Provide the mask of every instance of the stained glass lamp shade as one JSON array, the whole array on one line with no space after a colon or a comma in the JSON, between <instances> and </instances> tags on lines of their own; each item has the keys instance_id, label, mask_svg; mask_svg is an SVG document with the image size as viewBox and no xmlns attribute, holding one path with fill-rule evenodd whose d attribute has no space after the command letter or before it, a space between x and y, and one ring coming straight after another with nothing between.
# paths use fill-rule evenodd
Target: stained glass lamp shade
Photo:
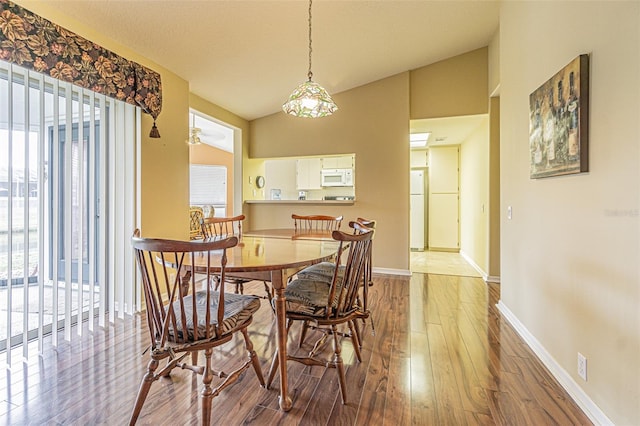
<instances>
[{"instance_id":1,"label":"stained glass lamp shade","mask_svg":"<svg viewBox=\"0 0 640 426\"><path fill-rule=\"evenodd\" d=\"M310 80L301 84L293 91L288 100L283 106L283 110L287 113L298 117L311 118L317 118L330 115L335 112L338 108L326 90L322 86Z\"/></svg>"}]
</instances>

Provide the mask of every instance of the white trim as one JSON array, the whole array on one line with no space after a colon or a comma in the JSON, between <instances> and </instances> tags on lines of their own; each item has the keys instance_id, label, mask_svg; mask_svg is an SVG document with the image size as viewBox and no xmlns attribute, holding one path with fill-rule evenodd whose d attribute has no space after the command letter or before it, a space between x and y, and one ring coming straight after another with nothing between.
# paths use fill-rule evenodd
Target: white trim
<instances>
[{"instance_id":1,"label":"white trim","mask_svg":"<svg viewBox=\"0 0 640 426\"><path fill-rule=\"evenodd\" d=\"M485 280L485 282L492 283L500 284L500 276L487 276Z\"/></svg>"},{"instance_id":2,"label":"white trim","mask_svg":"<svg viewBox=\"0 0 640 426\"><path fill-rule=\"evenodd\" d=\"M612 425L614 424L590 398L584 391L562 367L557 362L552 356L544 347L528 330L509 309L501 300L495 305L500 312L535 354L572 398L593 423L597 425Z\"/></svg>"},{"instance_id":3,"label":"white trim","mask_svg":"<svg viewBox=\"0 0 640 426\"><path fill-rule=\"evenodd\" d=\"M488 274L478 265L475 262L471 257L464 252L464 251L460 250L460 254L463 258L465 260L479 273L485 282L487 281Z\"/></svg>"},{"instance_id":4,"label":"white trim","mask_svg":"<svg viewBox=\"0 0 640 426\"><path fill-rule=\"evenodd\" d=\"M410 276L411 276L411 272L410 270L402 269L380 268L374 268L376 267L372 268L372 273L384 274L389 275Z\"/></svg>"}]
</instances>

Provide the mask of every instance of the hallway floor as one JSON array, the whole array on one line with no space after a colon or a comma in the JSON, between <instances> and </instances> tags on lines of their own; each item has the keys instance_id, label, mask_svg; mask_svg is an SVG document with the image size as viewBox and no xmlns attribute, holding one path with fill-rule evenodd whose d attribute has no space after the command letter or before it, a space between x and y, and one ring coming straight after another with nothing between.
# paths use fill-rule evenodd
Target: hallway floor
<instances>
[{"instance_id":1,"label":"hallway floor","mask_svg":"<svg viewBox=\"0 0 640 426\"><path fill-rule=\"evenodd\" d=\"M464 259L461 253L436 251L411 251L410 264L411 272L416 272L432 274L477 277L481 277L480 273Z\"/></svg>"}]
</instances>

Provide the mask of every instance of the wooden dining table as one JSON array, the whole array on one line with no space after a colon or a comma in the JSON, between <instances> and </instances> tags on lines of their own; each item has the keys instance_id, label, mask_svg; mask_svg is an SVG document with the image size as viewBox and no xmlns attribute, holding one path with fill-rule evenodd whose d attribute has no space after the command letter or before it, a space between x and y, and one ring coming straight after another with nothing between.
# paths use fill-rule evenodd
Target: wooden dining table
<instances>
[{"instance_id":1,"label":"wooden dining table","mask_svg":"<svg viewBox=\"0 0 640 426\"><path fill-rule=\"evenodd\" d=\"M309 240L332 241L332 230L299 230L292 228L276 228L272 229L268 229L245 231L243 235L248 236L271 238L302 240Z\"/></svg>"},{"instance_id":2,"label":"wooden dining table","mask_svg":"<svg viewBox=\"0 0 640 426\"><path fill-rule=\"evenodd\" d=\"M280 378L280 390L279 405L282 410L287 411L291 409L292 401L288 394L287 364L287 340L284 291L288 278L307 266L331 259L337 254L339 244L330 237L330 230L323 235L316 235L313 239L310 234L305 238L294 238L295 231L291 229L278 231L270 230L245 232L237 245L227 251L226 273L236 276L270 282L274 292L276 323L277 343ZM200 268L204 271L207 267L206 256L195 257L196 268ZM220 272L220 261L214 256L210 265L212 272Z\"/></svg>"}]
</instances>

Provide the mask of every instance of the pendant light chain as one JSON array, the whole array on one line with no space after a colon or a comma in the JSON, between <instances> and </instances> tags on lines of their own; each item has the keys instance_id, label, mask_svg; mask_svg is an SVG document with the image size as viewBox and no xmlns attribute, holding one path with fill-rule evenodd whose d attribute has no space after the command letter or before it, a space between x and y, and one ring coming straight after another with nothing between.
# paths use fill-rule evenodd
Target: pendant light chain
<instances>
[{"instance_id":1,"label":"pendant light chain","mask_svg":"<svg viewBox=\"0 0 640 426\"><path fill-rule=\"evenodd\" d=\"M312 81L312 77L313 75L311 70L312 62L312 0L310 0L309 3L309 9L308 13L309 17L308 21L309 25L309 64L308 77L309 81Z\"/></svg>"}]
</instances>

